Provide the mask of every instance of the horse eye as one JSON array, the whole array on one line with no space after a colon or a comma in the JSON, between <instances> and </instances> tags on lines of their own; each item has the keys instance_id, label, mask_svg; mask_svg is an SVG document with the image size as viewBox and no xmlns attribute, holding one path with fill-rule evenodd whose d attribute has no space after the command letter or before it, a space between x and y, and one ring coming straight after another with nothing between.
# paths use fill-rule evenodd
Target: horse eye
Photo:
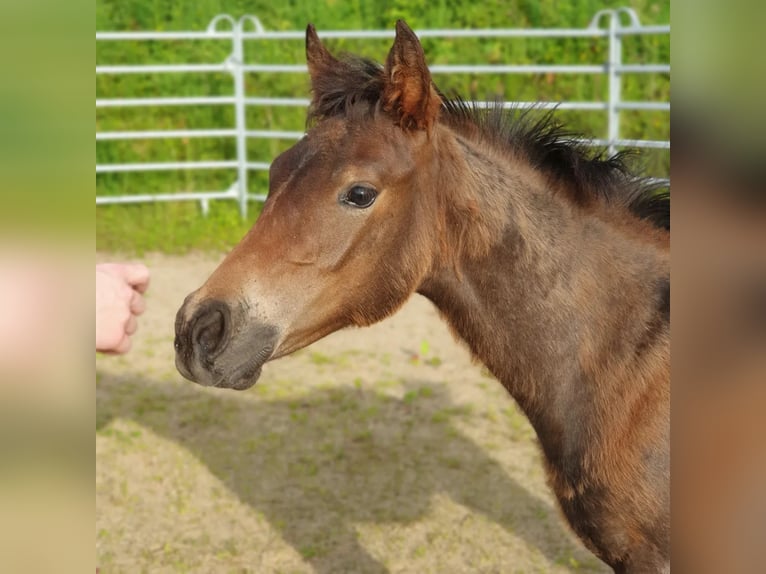
<instances>
[{"instance_id":1,"label":"horse eye","mask_svg":"<svg viewBox=\"0 0 766 574\"><path fill-rule=\"evenodd\" d=\"M366 208L371 206L376 199L377 193L373 188L361 186L354 186L346 193L342 200L345 203L354 207L361 208Z\"/></svg>"}]
</instances>

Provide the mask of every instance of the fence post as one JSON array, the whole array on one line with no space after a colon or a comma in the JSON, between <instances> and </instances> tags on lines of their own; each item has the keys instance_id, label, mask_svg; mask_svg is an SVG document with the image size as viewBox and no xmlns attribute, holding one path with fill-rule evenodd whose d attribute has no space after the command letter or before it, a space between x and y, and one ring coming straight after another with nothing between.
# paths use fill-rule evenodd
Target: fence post
<instances>
[{"instance_id":1,"label":"fence post","mask_svg":"<svg viewBox=\"0 0 766 574\"><path fill-rule=\"evenodd\" d=\"M618 73L617 68L621 65L622 57L622 38L617 33L619 25L619 14L615 11L611 11L609 19L609 57L608 64L609 84L608 107L608 132L607 136L609 143L608 151L609 156L613 156L617 151L615 143L619 138L620 126L620 111L618 105L621 100L621 74Z\"/></svg>"},{"instance_id":2,"label":"fence post","mask_svg":"<svg viewBox=\"0 0 766 574\"><path fill-rule=\"evenodd\" d=\"M234 80L235 112L236 145L237 155L237 183L240 213L243 220L247 217L248 205L248 179L247 156L246 115L245 99L246 95L243 66L244 62L244 50L242 34L243 30L243 22L241 18L233 25L233 50L229 60Z\"/></svg>"},{"instance_id":3,"label":"fence post","mask_svg":"<svg viewBox=\"0 0 766 574\"><path fill-rule=\"evenodd\" d=\"M619 138L619 104L621 96L621 78L616 69L621 63L622 53L621 36L617 34L619 23L619 17L618 10L612 9L605 9L597 12L593 17L589 25L590 29L598 29L603 16L608 17L608 57L605 66L608 77L607 116L607 140L609 157L616 153L616 146L614 142Z\"/></svg>"},{"instance_id":4,"label":"fence post","mask_svg":"<svg viewBox=\"0 0 766 574\"><path fill-rule=\"evenodd\" d=\"M616 141L620 139L620 114L622 75L619 69L622 64L622 36L619 32L621 27L621 15L626 14L630 21L630 25L636 27L641 26L637 13L631 8L622 7L617 9L607 9L599 11L595 14L589 26L591 28L598 28L603 15L609 18L608 27L608 60L606 65L609 82L608 88L607 117L608 122L607 131L608 150L609 156L613 156L617 151Z\"/></svg>"},{"instance_id":5,"label":"fence post","mask_svg":"<svg viewBox=\"0 0 766 574\"><path fill-rule=\"evenodd\" d=\"M241 215L243 219L247 216L248 187L247 182L247 151L245 101L244 73L242 68L244 55L242 32L242 18L238 21L228 14L219 14L212 19L207 28L208 33L218 32L218 23L223 20L230 23L232 35L232 51L223 64L225 68L232 76L234 83L235 124L237 165L237 179L229 189L233 192L235 187ZM207 215L208 209L207 201L201 201L203 215Z\"/></svg>"}]
</instances>

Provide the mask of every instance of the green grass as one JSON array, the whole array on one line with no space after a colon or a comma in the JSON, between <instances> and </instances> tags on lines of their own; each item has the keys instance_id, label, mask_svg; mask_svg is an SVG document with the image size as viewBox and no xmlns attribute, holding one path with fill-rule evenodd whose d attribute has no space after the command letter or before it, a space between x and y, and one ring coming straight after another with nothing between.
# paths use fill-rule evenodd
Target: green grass
<instances>
[{"instance_id":1,"label":"green grass","mask_svg":"<svg viewBox=\"0 0 766 574\"><path fill-rule=\"evenodd\" d=\"M302 30L310 20L321 30L356 29L391 29L396 18L405 18L413 28L585 27L597 10L624 5L624 0L586 0L566 4L549 0L496 0L477 4L469 0L384 0L324 1L295 0L285 3L262 0L199 0L191 4L160 0L96 0L96 30L204 30L214 15L221 13L257 15L269 30ZM239 240L258 215L259 203L252 203L247 222L241 220L234 202L212 202L209 216L203 217L198 203L97 207L96 245L99 250L141 254L148 251L182 253L194 249L209 251L227 250ZM430 64L493 63L602 63L606 58L607 42L593 39L425 39L422 44ZM444 92L473 99L605 101L608 85L605 76L551 75L483 75L458 74L433 78ZM96 111L97 131L124 130L230 128L235 124L232 106L184 107L159 108L103 108ZM179 140L142 140L97 142L96 161L100 164L235 159L235 141L230 138ZM232 80L227 74L186 74L102 76L96 78L96 98L210 95L232 95ZM97 65L188 62L213 63L222 61L230 51L229 41L191 42L97 42ZM97 195L227 190L236 177L233 170L201 170L177 173L168 172L97 174ZM248 96L308 97L308 80L303 74L248 75L246 78ZM300 131L305 127L305 110L297 108L250 107L246 113L249 128ZM669 116L663 112L626 112L621 119L621 136L628 138L669 139ZM254 41L246 43L246 61L263 63L304 63L303 40L278 42ZM630 63L669 63L670 44L668 36L643 36L624 39L624 61ZM671 81L669 75L639 74L625 76L623 99L668 101ZM603 138L607 126L604 112L559 112L562 121L585 135ZM327 40L330 50L358 53L382 61L388 51L390 40ZM644 24L669 23L669 1L637 0L631 3ZM290 140L252 140L247 143L249 160L267 162L294 143ZM670 170L668 150L646 150L641 161L649 175L667 176ZM249 191L263 194L269 185L266 172L249 173Z\"/></svg>"},{"instance_id":2,"label":"green grass","mask_svg":"<svg viewBox=\"0 0 766 574\"><path fill-rule=\"evenodd\" d=\"M260 210L260 204L252 204L248 220L242 220L235 202L211 202L208 215L203 218L199 205L193 202L98 206L96 224L97 250L142 255L147 252L160 251L167 253L185 253L192 249L214 252L228 250L240 240L255 220Z\"/></svg>"}]
</instances>

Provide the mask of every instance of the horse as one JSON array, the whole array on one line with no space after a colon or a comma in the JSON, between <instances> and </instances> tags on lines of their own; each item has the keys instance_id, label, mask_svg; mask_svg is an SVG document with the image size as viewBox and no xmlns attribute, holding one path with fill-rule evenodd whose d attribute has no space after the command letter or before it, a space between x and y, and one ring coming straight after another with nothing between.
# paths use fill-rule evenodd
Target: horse
<instances>
[{"instance_id":1,"label":"horse","mask_svg":"<svg viewBox=\"0 0 766 574\"><path fill-rule=\"evenodd\" d=\"M419 39L402 20L384 65L351 54L337 58L326 49L311 23L306 30L306 54L312 93L305 136L271 163L268 195L258 220L206 281L183 301L175 322L176 366L183 376L202 385L242 390L256 384L265 363L299 350L340 328L371 325L396 312L414 292L429 298L453 332L508 391L531 422L541 446L549 484L569 525L594 554L619 573L669 571L670 283L669 192L630 172L624 154L608 157L592 151L547 112L475 106L459 98L447 98L433 83Z\"/></svg>"}]
</instances>

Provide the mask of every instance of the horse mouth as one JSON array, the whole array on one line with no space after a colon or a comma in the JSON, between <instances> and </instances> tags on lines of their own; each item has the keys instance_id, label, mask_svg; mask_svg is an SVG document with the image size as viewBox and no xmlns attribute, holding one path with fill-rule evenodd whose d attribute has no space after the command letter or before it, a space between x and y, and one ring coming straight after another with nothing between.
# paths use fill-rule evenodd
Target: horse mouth
<instances>
[{"instance_id":1,"label":"horse mouth","mask_svg":"<svg viewBox=\"0 0 766 574\"><path fill-rule=\"evenodd\" d=\"M177 370L187 379L202 386L216 388L239 390L245 390L255 385L261 375L263 365L271 358L272 349L267 348L262 350L255 356L234 368L228 368L224 365L216 365L202 373L192 373L180 361L176 360Z\"/></svg>"},{"instance_id":2,"label":"horse mouth","mask_svg":"<svg viewBox=\"0 0 766 574\"><path fill-rule=\"evenodd\" d=\"M263 365L273 357L277 338L276 328L266 326L256 329L244 337L237 338L225 349L214 357L203 360L185 361L180 354L176 354L176 366L181 375L187 379L202 386L225 389L246 390L253 386L260 378Z\"/></svg>"},{"instance_id":3,"label":"horse mouth","mask_svg":"<svg viewBox=\"0 0 766 574\"><path fill-rule=\"evenodd\" d=\"M254 386L261 376L263 365L270 359L274 347L262 349L256 356L231 372L227 375L224 375L211 386L218 388L224 388L236 390L245 390Z\"/></svg>"}]
</instances>

